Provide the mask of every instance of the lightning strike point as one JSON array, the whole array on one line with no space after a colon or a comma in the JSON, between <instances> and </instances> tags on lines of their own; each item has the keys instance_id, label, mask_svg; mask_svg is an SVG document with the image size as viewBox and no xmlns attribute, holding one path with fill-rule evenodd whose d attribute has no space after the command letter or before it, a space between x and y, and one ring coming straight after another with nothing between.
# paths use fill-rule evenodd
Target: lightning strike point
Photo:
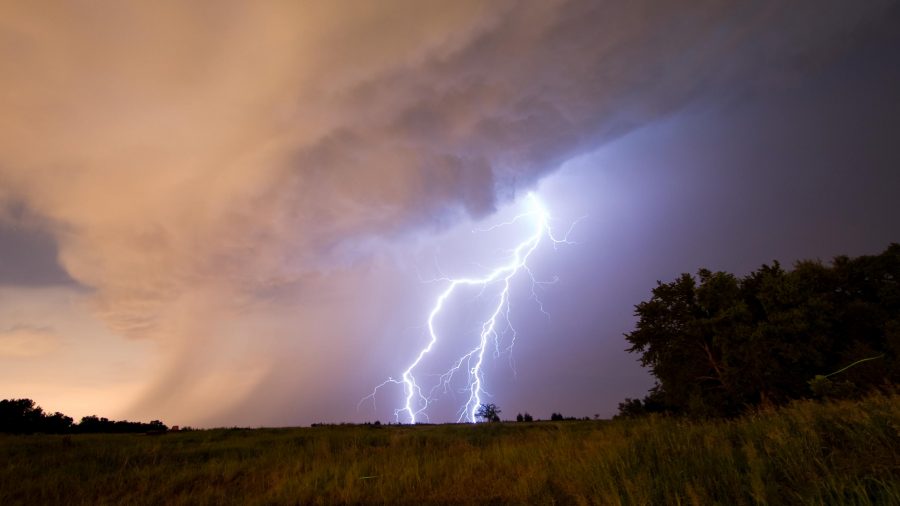
<instances>
[{"instance_id":1,"label":"lightning strike point","mask_svg":"<svg viewBox=\"0 0 900 506\"><path fill-rule=\"evenodd\" d=\"M536 280L527 262L532 254L544 240L550 241L554 248L561 244L574 244L567 239L569 234L580 219L573 222L564 236L558 237L554 235L550 226L550 215L535 194L529 193L527 199L528 209L510 220L484 229L474 229L472 233L483 233L527 219L533 222L533 232L513 249L510 262L495 268L484 277L476 278L440 278L449 284L437 297L427 318L428 343L420 351L398 379L391 377L377 386L370 395L362 399L359 404L371 397L374 406L375 396L380 389L390 384L402 385L404 392L404 404L393 412L396 420L415 424L422 419L428 420L426 411L440 389L447 392L455 375L465 368L466 386L463 391L468 394L466 401L459 409L458 421L477 422L476 413L484 397L489 395L485 389L483 368L486 351L493 341L495 358L500 352L501 325L512 332L512 341L505 350L511 353L518 334L510 319L510 284L515 277L524 271L531 281L531 299L535 300L541 312L548 316L537 294L537 286L558 282L558 277L547 283ZM474 347L456 359L448 370L439 376L438 383L428 390L427 394L419 384L414 373L422 361L433 349L441 337L434 322L458 287L480 287L482 292L490 286L497 286L501 289L492 306L488 317L481 323L479 337Z\"/></svg>"}]
</instances>

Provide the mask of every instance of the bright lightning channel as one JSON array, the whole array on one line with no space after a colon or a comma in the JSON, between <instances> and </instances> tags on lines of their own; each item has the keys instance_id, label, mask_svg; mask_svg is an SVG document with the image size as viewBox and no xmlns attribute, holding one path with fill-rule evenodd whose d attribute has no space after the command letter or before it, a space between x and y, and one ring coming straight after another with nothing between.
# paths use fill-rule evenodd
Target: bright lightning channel
<instances>
[{"instance_id":1,"label":"bright lightning channel","mask_svg":"<svg viewBox=\"0 0 900 506\"><path fill-rule=\"evenodd\" d=\"M541 311L546 313L537 296L535 286L542 283L536 280L527 262L532 254L543 240L548 240L555 246L562 243L571 244L567 238L577 221L571 225L565 236L555 237L550 226L550 215L536 196L531 192L527 198L528 210L508 221L480 231L486 232L527 219L532 220L534 225L532 234L518 244L512 252L512 257L509 263L500 266L481 278L442 278L438 280L448 282L446 289L439 294L427 318L429 341L403 373L400 379L390 378L376 387L371 394L359 402L374 398L379 389L389 384L398 384L403 386L405 394L405 404L394 411L395 419L399 422L402 414L408 423L415 423L421 418L427 419L426 409L435 398L435 392L441 388L447 390L455 374L465 365L467 369L467 382L464 391L469 393L466 402L460 409L458 421L477 422L476 414L485 394L483 367L485 355L492 338L496 349L495 356L500 354L500 335L497 321L503 318L506 325L512 332L511 344L506 349L510 351L515 343L516 333L510 319L510 285L512 280L523 271L532 280L532 297L538 304ZM452 367L439 377L439 382L425 394L414 373L426 355L430 353L439 339L439 334L435 326L435 321L457 288L467 286L481 287L482 291L493 285L499 285L500 291L490 314L481 324L479 339L473 348L453 362Z\"/></svg>"}]
</instances>

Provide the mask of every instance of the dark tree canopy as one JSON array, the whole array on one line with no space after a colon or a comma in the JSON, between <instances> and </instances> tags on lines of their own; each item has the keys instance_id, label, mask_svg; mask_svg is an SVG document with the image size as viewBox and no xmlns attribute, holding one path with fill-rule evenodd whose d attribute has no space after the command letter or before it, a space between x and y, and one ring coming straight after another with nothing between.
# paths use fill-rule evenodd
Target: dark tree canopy
<instances>
[{"instance_id":1,"label":"dark tree canopy","mask_svg":"<svg viewBox=\"0 0 900 506\"><path fill-rule=\"evenodd\" d=\"M73 419L58 412L49 415L43 412L42 408L36 405L32 399L10 399L8 400L0 400L0 433L31 433L35 432L50 433L61 433L68 432L72 426Z\"/></svg>"},{"instance_id":2,"label":"dark tree canopy","mask_svg":"<svg viewBox=\"0 0 900 506\"><path fill-rule=\"evenodd\" d=\"M500 420L499 415L501 411L498 406L492 403L490 404L482 403L476 412L476 417L480 418L485 421L490 422L499 422Z\"/></svg>"},{"instance_id":3,"label":"dark tree canopy","mask_svg":"<svg viewBox=\"0 0 900 506\"><path fill-rule=\"evenodd\" d=\"M830 266L817 261L800 261L788 272L777 263L764 266L744 277L701 269L696 278L686 273L670 283L658 283L649 300L636 305L637 326L626 338L632 346L627 350L641 355L640 361L657 378L657 384L644 400L628 399L620 405L620 414L630 416L649 411L664 411L702 416L733 416L754 405L783 403L789 400L817 395L858 395L873 388L900 380L900 244L893 244L879 256L836 257ZM876 357L831 377L825 376L867 357Z\"/></svg>"},{"instance_id":4,"label":"dark tree canopy","mask_svg":"<svg viewBox=\"0 0 900 506\"><path fill-rule=\"evenodd\" d=\"M106 418L99 418L96 416L87 416L82 418L80 422L76 427L76 432L89 433L123 433L146 432L153 432L166 431L168 427L159 420L155 420L148 423L125 421L113 421Z\"/></svg>"},{"instance_id":5,"label":"dark tree canopy","mask_svg":"<svg viewBox=\"0 0 900 506\"><path fill-rule=\"evenodd\" d=\"M0 401L0 433L28 434L33 433L59 434L72 433L125 433L148 432L163 432L167 430L167 426L160 421L156 420L149 423L122 421L114 421L94 416L83 417L80 423L74 425L72 418L58 412L48 415L30 399L9 399Z\"/></svg>"}]
</instances>

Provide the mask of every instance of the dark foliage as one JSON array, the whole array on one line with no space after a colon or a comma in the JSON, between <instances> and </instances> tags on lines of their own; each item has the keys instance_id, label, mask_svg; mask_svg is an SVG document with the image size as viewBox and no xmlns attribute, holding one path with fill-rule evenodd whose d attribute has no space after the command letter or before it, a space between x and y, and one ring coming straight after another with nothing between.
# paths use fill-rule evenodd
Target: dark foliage
<instances>
[{"instance_id":1,"label":"dark foliage","mask_svg":"<svg viewBox=\"0 0 900 506\"><path fill-rule=\"evenodd\" d=\"M124 421L113 421L106 418L99 418L96 416L88 416L82 418L79 424L75 428L75 432L82 433L129 433L152 432L166 432L167 426L157 419L148 423Z\"/></svg>"},{"instance_id":2,"label":"dark foliage","mask_svg":"<svg viewBox=\"0 0 900 506\"><path fill-rule=\"evenodd\" d=\"M550 420L553 421L574 421L579 420L578 418L574 417L564 417L561 413L557 413L555 412L551 414ZM588 417L581 419L584 420L589 420L589 417Z\"/></svg>"},{"instance_id":3,"label":"dark foliage","mask_svg":"<svg viewBox=\"0 0 900 506\"><path fill-rule=\"evenodd\" d=\"M618 417L632 418L644 415L648 411L644 408L643 401L640 399L627 398L618 404Z\"/></svg>"},{"instance_id":4,"label":"dark foliage","mask_svg":"<svg viewBox=\"0 0 900 506\"><path fill-rule=\"evenodd\" d=\"M46 414L41 407L35 405L34 401L30 399L12 399L8 400L0 400L0 432L7 433L64 433L69 431L72 425L73 419L60 413Z\"/></svg>"},{"instance_id":5,"label":"dark foliage","mask_svg":"<svg viewBox=\"0 0 900 506\"><path fill-rule=\"evenodd\" d=\"M485 421L492 422L499 422L500 420L499 415L501 411L498 406L492 403L490 404L485 404L481 404L476 412L476 417L480 418Z\"/></svg>"},{"instance_id":6,"label":"dark foliage","mask_svg":"<svg viewBox=\"0 0 900 506\"><path fill-rule=\"evenodd\" d=\"M160 421L156 420L149 423L122 421L113 421L95 416L83 417L80 423L73 425L73 419L58 412L51 414L47 414L30 399L11 399L9 400L0 400L0 433L15 433L19 434L42 433L51 434L84 433L161 433L167 431L167 426Z\"/></svg>"},{"instance_id":7,"label":"dark foliage","mask_svg":"<svg viewBox=\"0 0 900 506\"><path fill-rule=\"evenodd\" d=\"M792 399L808 397L855 397L882 385L897 383L900 375L900 244L893 244L879 256L837 257L829 267L818 261L800 261L788 272L777 263L764 266L744 277L701 269L696 278L686 273L671 283L658 283L650 300L636 305L637 328L625 336L632 345L628 351L641 354L641 364L650 368L658 383L644 400L626 399L619 407L620 416L636 416L648 412L667 412L703 416L734 416L753 406L782 404ZM865 358L870 360L834 374L847 366Z\"/></svg>"}]
</instances>

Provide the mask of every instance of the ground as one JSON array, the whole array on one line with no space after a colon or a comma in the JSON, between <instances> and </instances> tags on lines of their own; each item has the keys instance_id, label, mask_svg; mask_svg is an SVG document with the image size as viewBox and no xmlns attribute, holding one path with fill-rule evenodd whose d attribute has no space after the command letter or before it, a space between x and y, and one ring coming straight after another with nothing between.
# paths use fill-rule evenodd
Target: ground
<instances>
[{"instance_id":1,"label":"ground","mask_svg":"<svg viewBox=\"0 0 900 506\"><path fill-rule=\"evenodd\" d=\"M0 435L0 504L613 504L900 504L900 396L877 395L861 401L800 402L779 410L759 412L731 421L694 421L657 417L637 420L549 422L419 426L329 426L282 429L220 429L152 435Z\"/></svg>"}]
</instances>

